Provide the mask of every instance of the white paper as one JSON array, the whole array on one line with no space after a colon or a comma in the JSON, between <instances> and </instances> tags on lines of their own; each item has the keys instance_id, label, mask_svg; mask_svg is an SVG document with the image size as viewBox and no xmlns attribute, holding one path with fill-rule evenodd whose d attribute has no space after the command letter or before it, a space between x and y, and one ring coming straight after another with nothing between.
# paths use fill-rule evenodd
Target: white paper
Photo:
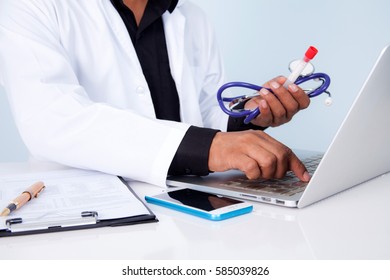
<instances>
[{"instance_id":1,"label":"white paper","mask_svg":"<svg viewBox=\"0 0 390 280\"><path fill-rule=\"evenodd\" d=\"M9 176L0 176L0 211L6 207L10 202L28 188L29 186L38 181L43 181L46 187L39 196L26 203L23 207L14 211L8 216L4 217L0 217L0 230L8 228L5 223L6 219L19 218L26 220L38 220L43 221L47 219L51 220L72 218L81 216L81 212L88 211L97 211L99 220L113 219L136 216L150 213L143 203L136 197L118 177L97 172L74 169L69 170L53 171L42 173L33 173Z\"/></svg>"}]
</instances>

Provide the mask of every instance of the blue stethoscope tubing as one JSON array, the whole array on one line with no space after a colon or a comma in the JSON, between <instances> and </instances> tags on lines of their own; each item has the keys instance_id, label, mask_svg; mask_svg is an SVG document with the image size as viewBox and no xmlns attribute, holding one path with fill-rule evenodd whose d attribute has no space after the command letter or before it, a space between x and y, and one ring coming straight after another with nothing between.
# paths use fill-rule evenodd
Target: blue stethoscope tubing
<instances>
[{"instance_id":1,"label":"blue stethoscope tubing","mask_svg":"<svg viewBox=\"0 0 390 280\"><path fill-rule=\"evenodd\" d=\"M217 97L219 105L223 111L230 116L237 118L242 117L246 117L244 120L245 125L249 123L261 113L259 108L252 110L242 110L237 112L227 109L223 102L231 102L237 99L246 97L245 95L233 97L222 97L222 94L226 89L234 87L241 87L254 90L259 91L264 87L257 85L253 84L244 82L230 82L225 84L220 87L217 93ZM323 93L327 93L330 97L330 94L327 90L330 84L331 80L327 74L323 73L314 73L307 76L300 76L295 82L296 86L310 80L321 80L322 82L321 86L318 87L307 94L310 98L318 96ZM265 88L271 92L273 91L268 88Z\"/></svg>"}]
</instances>

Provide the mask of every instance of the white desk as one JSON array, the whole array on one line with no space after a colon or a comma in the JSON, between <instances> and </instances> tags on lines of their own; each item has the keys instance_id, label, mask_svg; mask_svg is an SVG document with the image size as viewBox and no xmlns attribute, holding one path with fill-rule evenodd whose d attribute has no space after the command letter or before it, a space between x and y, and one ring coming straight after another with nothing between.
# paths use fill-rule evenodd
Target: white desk
<instances>
[{"instance_id":1,"label":"white desk","mask_svg":"<svg viewBox=\"0 0 390 280\"><path fill-rule=\"evenodd\" d=\"M219 222L213 222L153 205L149 205L160 221L156 223L109 228L103 228L24 236L0 238L0 259L165 259L305 259L390 259L390 173L303 209L288 209L280 207L255 203L254 212L235 218ZM57 167L46 165L30 165L26 163L10 164L0 163L0 174L52 169ZM146 194L160 193L161 188L137 182L131 184L134 190L142 197Z\"/></svg>"}]
</instances>

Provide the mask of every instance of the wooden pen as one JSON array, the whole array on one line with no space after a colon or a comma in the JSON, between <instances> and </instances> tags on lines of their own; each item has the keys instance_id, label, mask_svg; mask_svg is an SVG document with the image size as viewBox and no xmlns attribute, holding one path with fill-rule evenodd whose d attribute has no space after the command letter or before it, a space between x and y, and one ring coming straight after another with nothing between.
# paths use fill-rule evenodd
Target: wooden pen
<instances>
[{"instance_id":1,"label":"wooden pen","mask_svg":"<svg viewBox=\"0 0 390 280\"><path fill-rule=\"evenodd\" d=\"M0 216L6 216L8 215L15 210L19 209L20 208L33 198L37 198L41 192L45 187L44 183L40 181L39 181L30 186L30 187L17 197L9 203L9 205L1 212Z\"/></svg>"}]
</instances>

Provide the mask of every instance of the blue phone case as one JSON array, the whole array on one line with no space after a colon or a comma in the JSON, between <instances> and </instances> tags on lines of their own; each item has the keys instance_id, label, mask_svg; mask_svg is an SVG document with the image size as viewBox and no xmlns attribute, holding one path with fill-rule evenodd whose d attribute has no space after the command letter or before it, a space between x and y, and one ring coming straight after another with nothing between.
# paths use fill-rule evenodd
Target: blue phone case
<instances>
[{"instance_id":1,"label":"blue phone case","mask_svg":"<svg viewBox=\"0 0 390 280\"><path fill-rule=\"evenodd\" d=\"M154 197L149 196L145 196L145 200L150 203L166 207L175 210L196 216L210 220L217 221L219 221L234 217L248 213L249 213L253 210L253 206L251 205L247 205L249 206L244 208L233 210L229 212L218 215L203 212L197 209L190 206L182 205L178 205L171 202Z\"/></svg>"}]
</instances>

